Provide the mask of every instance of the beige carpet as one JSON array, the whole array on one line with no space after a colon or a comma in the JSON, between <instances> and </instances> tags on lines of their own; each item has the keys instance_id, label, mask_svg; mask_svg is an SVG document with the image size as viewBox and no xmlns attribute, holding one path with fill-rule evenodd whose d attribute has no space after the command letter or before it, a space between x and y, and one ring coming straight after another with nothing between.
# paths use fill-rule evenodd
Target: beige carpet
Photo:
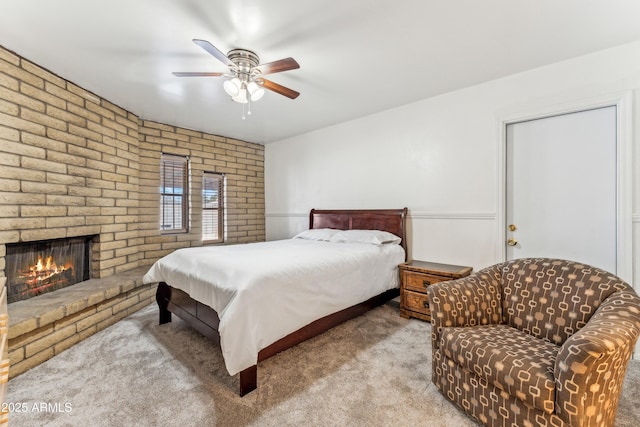
<instances>
[{"instance_id":1,"label":"beige carpet","mask_svg":"<svg viewBox=\"0 0 640 427\"><path fill-rule=\"evenodd\" d=\"M430 382L430 324L416 320L405 320L398 316L397 300L261 363L258 368L258 390L242 398L237 395L237 378L228 376L218 349L175 317L171 324L158 326L157 309L153 304L9 382L8 402L17 403L27 412L10 414L10 426L321 426L477 426L473 422L445 400ZM638 427L640 423L640 361L632 361L624 385L616 427Z\"/></svg>"}]
</instances>

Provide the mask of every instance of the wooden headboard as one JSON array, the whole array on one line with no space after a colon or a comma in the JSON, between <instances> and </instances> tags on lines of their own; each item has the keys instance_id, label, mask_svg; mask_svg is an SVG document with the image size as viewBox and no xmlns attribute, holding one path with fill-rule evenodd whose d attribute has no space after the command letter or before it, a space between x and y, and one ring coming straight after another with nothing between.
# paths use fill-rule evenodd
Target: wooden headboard
<instances>
[{"instance_id":1,"label":"wooden headboard","mask_svg":"<svg viewBox=\"0 0 640 427\"><path fill-rule=\"evenodd\" d=\"M311 209L309 219L309 229L329 228L345 230L354 229L377 230L381 230L390 232L402 238L401 244L407 255L406 224L406 217L408 209L406 207L401 209L352 210L323 210Z\"/></svg>"}]
</instances>

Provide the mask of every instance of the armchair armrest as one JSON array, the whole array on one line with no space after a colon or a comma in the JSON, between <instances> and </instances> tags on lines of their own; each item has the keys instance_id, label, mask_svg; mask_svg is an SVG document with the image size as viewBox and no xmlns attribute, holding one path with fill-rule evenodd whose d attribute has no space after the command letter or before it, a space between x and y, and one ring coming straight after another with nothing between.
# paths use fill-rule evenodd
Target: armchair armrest
<instances>
[{"instance_id":1,"label":"armchair armrest","mask_svg":"<svg viewBox=\"0 0 640 427\"><path fill-rule=\"evenodd\" d=\"M640 299L632 289L625 289L614 293L606 299L589 320L587 324L567 339L560 348L556 360L554 373L556 385L556 413L569 425L595 426L600 425L613 425L619 396L627 366L640 332Z\"/></svg>"},{"instance_id":2,"label":"armchair armrest","mask_svg":"<svg viewBox=\"0 0 640 427\"><path fill-rule=\"evenodd\" d=\"M460 279L432 284L427 289L431 317L433 345L435 349L438 344L442 328L454 326L471 326L493 324L500 324L502 320L502 306L501 265L495 265L479 271Z\"/></svg>"}]
</instances>

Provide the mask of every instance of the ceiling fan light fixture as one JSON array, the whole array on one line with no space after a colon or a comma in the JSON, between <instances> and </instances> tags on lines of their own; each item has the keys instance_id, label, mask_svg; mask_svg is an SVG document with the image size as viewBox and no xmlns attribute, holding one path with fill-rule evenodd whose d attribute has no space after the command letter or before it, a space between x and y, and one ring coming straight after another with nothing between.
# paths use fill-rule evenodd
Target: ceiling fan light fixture
<instances>
[{"instance_id":1,"label":"ceiling fan light fixture","mask_svg":"<svg viewBox=\"0 0 640 427\"><path fill-rule=\"evenodd\" d=\"M244 104L248 102L247 93L246 89L242 87L237 95L232 97L232 100L239 103Z\"/></svg>"},{"instance_id":2,"label":"ceiling fan light fixture","mask_svg":"<svg viewBox=\"0 0 640 427\"><path fill-rule=\"evenodd\" d=\"M294 100L300 93L262 77L266 74L272 74L300 68L300 66L294 59L290 57L262 64L257 54L251 51L239 48L230 50L226 55L208 41L194 38L193 42L224 64L229 67L230 74L218 72L173 72L175 76L181 77L204 76L226 76L230 78L223 82L223 88L233 101L243 104L243 120L245 108L244 104L248 104L247 115L251 114L250 107L252 102L257 101L263 97L266 89Z\"/></svg>"},{"instance_id":3,"label":"ceiling fan light fixture","mask_svg":"<svg viewBox=\"0 0 640 427\"><path fill-rule=\"evenodd\" d=\"M250 95L251 101L257 101L262 98L265 92L265 90L261 87L254 81L253 81L248 84L247 89Z\"/></svg>"},{"instance_id":4,"label":"ceiling fan light fixture","mask_svg":"<svg viewBox=\"0 0 640 427\"><path fill-rule=\"evenodd\" d=\"M233 98L233 97L237 97L241 92L242 83L241 82L237 77L235 77L230 80L226 80L223 84L223 87L226 93Z\"/></svg>"}]
</instances>

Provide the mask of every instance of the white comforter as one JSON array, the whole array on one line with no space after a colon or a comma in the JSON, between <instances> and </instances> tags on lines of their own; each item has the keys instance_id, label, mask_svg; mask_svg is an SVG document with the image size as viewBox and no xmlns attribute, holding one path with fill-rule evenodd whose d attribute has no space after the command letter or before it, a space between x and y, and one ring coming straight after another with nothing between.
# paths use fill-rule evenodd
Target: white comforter
<instances>
[{"instance_id":1,"label":"white comforter","mask_svg":"<svg viewBox=\"0 0 640 427\"><path fill-rule=\"evenodd\" d=\"M144 283L164 282L189 294L192 298L213 308L220 317L219 331L222 350L227 370L233 375L257 363L258 352L279 339L319 318L364 301L388 289L398 287L398 264L405 260L404 249L398 245L379 245L360 243L335 243L297 239L226 246L209 246L177 250L156 262L144 277Z\"/></svg>"}]
</instances>

